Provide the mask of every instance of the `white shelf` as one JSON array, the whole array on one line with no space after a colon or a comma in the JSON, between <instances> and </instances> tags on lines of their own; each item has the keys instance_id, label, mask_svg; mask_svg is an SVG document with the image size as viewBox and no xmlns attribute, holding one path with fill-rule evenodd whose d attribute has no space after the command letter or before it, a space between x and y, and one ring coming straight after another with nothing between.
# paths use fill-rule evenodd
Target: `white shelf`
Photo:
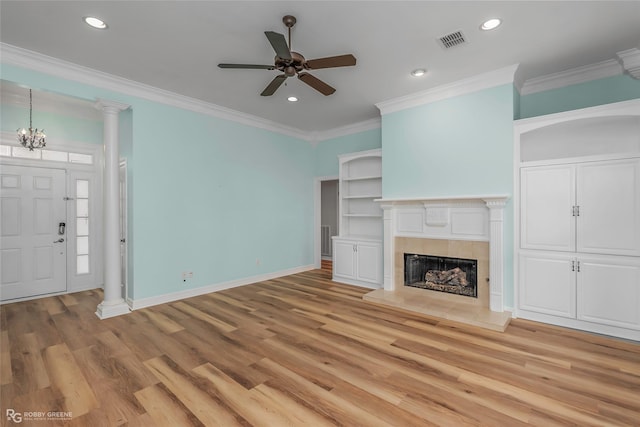
<instances>
[{"instance_id":1,"label":"white shelf","mask_svg":"<svg viewBox=\"0 0 640 427\"><path fill-rule=\"evenodd\" d=\"M349 177L343 178L344 183L345 182L355 181L370 180L381 180L381 176L379 175L373 175L371 176Z\"/></svg>"},{"instance_id":2,"label":"white shelf","mask_svg":"<svg viewBox=\"0 0 640 427\"><path fill-rule=\"evenodd\" d=\"M378 215L372 214L344 214L342 215L346 217L359 218L382 218L382 214Z\"/></svg>"},{"instance_id":3,"label":"white shelf","mask_svg":"<svg viewBox=\"0 0 640 427\"><path fill-rule=\"evenodd\" d=\"M357 195L353 196L347 196L343 197L343 200L352 199L377 199L381 197L380 195Z\"/></svg>"}]
</instances>

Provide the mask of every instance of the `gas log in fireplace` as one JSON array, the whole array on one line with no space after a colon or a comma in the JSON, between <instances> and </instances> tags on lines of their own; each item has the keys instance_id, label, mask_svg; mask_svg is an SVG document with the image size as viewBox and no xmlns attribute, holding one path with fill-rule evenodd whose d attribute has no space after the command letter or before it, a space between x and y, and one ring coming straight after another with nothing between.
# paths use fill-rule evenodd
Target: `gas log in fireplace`
<instances>
[{"instance_id":1,"label":"gas log in fireplace","mask_svg":"<svg viewBox=\"0 0 640 427\"><path fill-rule=\"evenodd\" d=\"M404 253L404 284L407 286L455 294L477 298L477 260Z\"/></svg>"}]
</instances>

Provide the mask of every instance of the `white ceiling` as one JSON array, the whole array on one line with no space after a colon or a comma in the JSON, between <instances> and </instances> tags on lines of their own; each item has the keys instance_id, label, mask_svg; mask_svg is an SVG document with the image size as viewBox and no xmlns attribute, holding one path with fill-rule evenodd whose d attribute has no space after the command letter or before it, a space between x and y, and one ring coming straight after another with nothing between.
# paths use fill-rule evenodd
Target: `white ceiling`
<instances>
[{"instance_id":1,"label":"white ceiling","mask_svg":"<svg viewBox=\"0 0 640 427\"><path fill-rule=\"evenodd\" d=\"M640 46L640 1L294 1L22 1L0 2L0 38L2 42L269 120L304 131L324 131L378 117L377 103L431 88L520 62L520 78L524 80L616 58L616 52ZM272 64L275 55L263 31L287 32L281 20L285 14L295 15L298 21L292 32L293 49L309 59L351 53L358 59L355 67L317 70L312 73L338 90L327 98L296 79L290 79L272 97L260 97L260 93L278 72L263 70L227 70L216 67L219 62ZM446 51L436 43L437 37L461 29L469 42ZM108 23L109 30L92 30L81 19L88 15L100 17ZM494 31L482 32L478 26L489 17L501 17L504 24ZM421 66L430 71L422 78L410 77L410 71ZM286 101L288 95L296 95L301 101L292 104Z\"/></svg>"}]
</instances>

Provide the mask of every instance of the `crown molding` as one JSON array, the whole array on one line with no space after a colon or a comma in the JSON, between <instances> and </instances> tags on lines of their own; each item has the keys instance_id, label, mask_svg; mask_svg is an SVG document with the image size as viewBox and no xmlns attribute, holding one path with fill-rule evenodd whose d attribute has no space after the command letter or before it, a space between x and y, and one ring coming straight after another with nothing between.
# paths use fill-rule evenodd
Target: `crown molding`
<instances>
[{"instance_id":1,"label":"crown molding","mask_svg":"<svg viewBox=\"0 0 640 427\"><path fill-rule=\"evenodd\" d=\"M622 67L618 61L612 59L596 63L538 77L526 80L524 83L520 92L523 96L535 93L559 88L571 85L587 82L593 80L620 75L623 73Z\"/></svg>"},{"instance_id":2,"label":"crown molding","mask_svg":"<svg viewBox=\"0 0 640 427\"><path fill-rule=\"evenodd\" d=\"M624 70L635 79L640 79L640 49L634 48L618 52L617 51L617 55Z\"/></svg>"},{"instance_id":3,"label":"crown molding","mask_svg":"<svg viewBox=\"0 0 640 427\"><path fill-rule=\"evenodd\" d=\"M515 74L518 68L519 64L512 65L457 81L452 83L439 86L423 91L390 100L380 102L375 104L383 115L410 108L457 96L463 95L501 85L510 83L514 83Z\"/></svg>"},{"instance_id":4,"label":"crown molding","mask_svg":"<svg viewBox=\"0 0 640 427\"><path fill-rule=\"evenodd\" d=\"M313 146L314 146L323 141L349 135L358 133L374 129L378 129L381 128L381 118L377 117L369 120L347 125L329 130L325 131L309 132L309 139Z\"/></svg>"},{"instance_id":5,"label":"crown molding","mask_svg":"<svg viewBox=\"0 0 640 427\"><path fill-rule=\"evenodd\" d=\"M70 96L62 96L49 92L35 90L33 94L33 112L38 113L43 112L55 114L59 114L62 108L65 112L66 116L84 120L98 121L102 120L102 114L93 108L93 102L77 98ZM29 101L28 92L29 88L11 84L10 82L0 81L0 100L2 105L11 106L28 110L30 106Z\"/></svg>"},{"instance_id":6,"label":"crown molding","mask_svg":"<svg viewBox=\"0 0 640 427\"><path fill-rule=\"evenodd\" d=\"M192 98L116 76L93 69L4 43L0 43L0 48L3 63L28 69L61 78L128 95L223 119L301 139L311 143L309 133L296 128L285 126L272 121Z\"/></svg>"}]
</instances>

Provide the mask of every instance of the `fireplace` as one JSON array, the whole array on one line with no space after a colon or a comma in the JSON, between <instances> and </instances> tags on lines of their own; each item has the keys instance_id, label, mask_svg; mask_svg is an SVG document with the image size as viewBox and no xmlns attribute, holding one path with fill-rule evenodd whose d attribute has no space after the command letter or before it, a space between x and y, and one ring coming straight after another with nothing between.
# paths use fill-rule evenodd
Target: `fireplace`
<instances>
[{"instance_id":1,"label":"fireplace","mask_svg":"<svg viewBox=\"0 0 640 427\"><path fill-rule=\"evenodd\" d=\"M412 287L477 298L477 260L471 259L425 255L410 253L404 253L404 285Z\"/></svg>"},{"instance_id":2,"label":"fireplace","mask_svg":"<svg viewBox=\"0 0 640 427\"><path fill-rule=\"evenodd\" d=\"M503 246L504 210L509 196L501 195L467 196L390 199L379 199L384 213L384 288L375 290L365 295L363 299L376 303L400 308L436 317L475 325L493 330L504 331L510 320L510 314L504 311L503 293L504 283L504 250ZM412 286L403 286L405 271L405 254L416 255L427 254L438 259L455 258L476 262L475 286L474 297L467 297L446 292L434 292ZM425 281L429 269L440 271L429 275L446 278L446 271L453 270L447 274L460 275L456 268L464 269L456 265L442 268L418 267L420 260L416 259L410 269L409 282ZM469 273L464 280L469 282ZM465 282L457 278L458 283Z\"/></svg>"}]
</instances>

